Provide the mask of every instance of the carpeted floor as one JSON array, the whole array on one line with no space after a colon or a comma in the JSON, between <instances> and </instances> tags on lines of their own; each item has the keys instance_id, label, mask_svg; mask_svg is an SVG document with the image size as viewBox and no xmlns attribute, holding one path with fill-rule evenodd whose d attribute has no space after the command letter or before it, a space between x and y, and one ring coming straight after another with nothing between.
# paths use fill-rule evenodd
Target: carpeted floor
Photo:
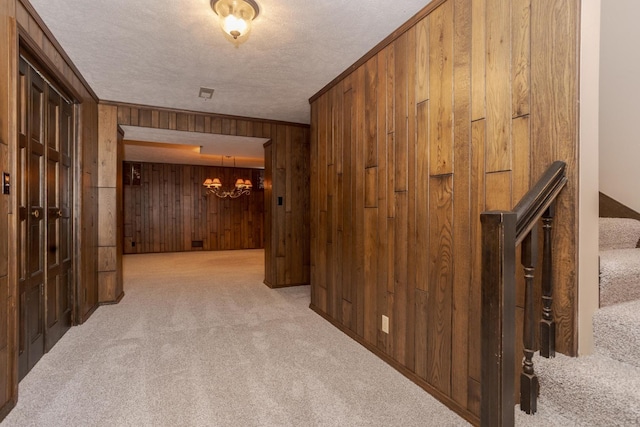
<instances>
[{"instance_id":1,"label":"carpeted floor","mask_svg":"<svg viewBox=\"0 0 640 427\"><path fill-rule=\"evenodd\" d=\"M421 389L309 309L309 286L272 290L263 285L263 250L140 255L126 256L124 261L125 297L118 305L100 307L84 325L72 328L20 383L18 404L1 425L6 426L462 426L468 424Z\"/></svg>"}]
</instances>

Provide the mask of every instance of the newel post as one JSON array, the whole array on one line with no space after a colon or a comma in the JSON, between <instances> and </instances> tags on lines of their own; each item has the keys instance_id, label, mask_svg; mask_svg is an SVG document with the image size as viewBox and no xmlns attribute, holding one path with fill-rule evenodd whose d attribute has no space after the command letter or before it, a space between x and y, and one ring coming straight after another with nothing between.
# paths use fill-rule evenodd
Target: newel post
<instances>
[{"instance_id":1,"label":"newel post","mask_svg":"<svg viewBox=\"0 0 640 427\"><path fill-rule=\"evenodd\" d=\"M516 213L503 211L481 213L482 234L481 315L481 426L501 427L514 426L514 399L515 321L515 254L516 232Z\"/></svg>"}]
</instances>

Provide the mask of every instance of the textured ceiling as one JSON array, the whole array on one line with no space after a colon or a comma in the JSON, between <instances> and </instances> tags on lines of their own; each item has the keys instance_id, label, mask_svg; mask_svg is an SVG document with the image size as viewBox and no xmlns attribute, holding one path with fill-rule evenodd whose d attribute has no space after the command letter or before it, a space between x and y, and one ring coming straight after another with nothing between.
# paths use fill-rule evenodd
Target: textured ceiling
<instances>
[{"instance_id":1,"label":"textured ceiling","mask_svg":"<svg viewBox=\"0 0 640 427\"><path fill-rule=\"evenodd\" d=\"M257 0L260 11L247 41L236 47L225 38L208 0L29 0L101 100L108 100L155 106L304 123L309 123L309 98L425 6L430 0ZM206 101L197 97L201 86L215 88L213 99Z\"/></svg>"}]
</instances>

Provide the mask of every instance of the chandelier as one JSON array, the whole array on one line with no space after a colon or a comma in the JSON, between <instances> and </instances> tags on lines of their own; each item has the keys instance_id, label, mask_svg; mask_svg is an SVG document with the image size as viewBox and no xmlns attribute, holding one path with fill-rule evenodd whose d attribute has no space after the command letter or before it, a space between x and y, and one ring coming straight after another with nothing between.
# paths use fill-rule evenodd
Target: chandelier
<instances>
[{"instance_id":1,"label":"chandelier","mask_svg":"<svg viewBox=\"0 0 640 427\"><path fill-rule=\"evenodd\" d=\"M243 180L242 178L238 178L233 189L229 191L222 190L222 181L218 178L208 178L204 181L203 185L207 190L210 193L220 198L230 198L234 199L239 197L243 195L249 195L251 191L252 185L251 180Z\"/></svg>"},{"instance_id":2,"label":"chandelier","mask_svg":"<svg viewBox=\"0 0 640 427\"><path fill-rule=\"evenodd\" d=\"M219 17L221 27L224 32L231 37L234 41L239 42L237 38L244 38L249 32L251 28L251 22L259 14L259 8L254 0L211 0L211 6L214 11Z\"/></svg>"}]
</instances>

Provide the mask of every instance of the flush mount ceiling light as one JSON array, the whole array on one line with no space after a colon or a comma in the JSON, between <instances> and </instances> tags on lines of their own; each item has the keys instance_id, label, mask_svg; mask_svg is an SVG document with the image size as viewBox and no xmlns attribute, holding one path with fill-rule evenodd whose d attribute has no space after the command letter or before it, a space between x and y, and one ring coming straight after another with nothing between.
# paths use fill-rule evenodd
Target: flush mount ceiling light
<instances>
[{"instance_id":1,"label":"flush mount ceiling light","mask_svg":"<svg viewBox=\"0 0 640 427\"><path fill-rule=\"evenodd\" d=\"M259 8L256 2L252 0L211 0L211 6L214 11L219 17L222 30L231 37L236 40L245 36L250 32L252 20L259 15Z\"/></svg>"}]
</instances>

